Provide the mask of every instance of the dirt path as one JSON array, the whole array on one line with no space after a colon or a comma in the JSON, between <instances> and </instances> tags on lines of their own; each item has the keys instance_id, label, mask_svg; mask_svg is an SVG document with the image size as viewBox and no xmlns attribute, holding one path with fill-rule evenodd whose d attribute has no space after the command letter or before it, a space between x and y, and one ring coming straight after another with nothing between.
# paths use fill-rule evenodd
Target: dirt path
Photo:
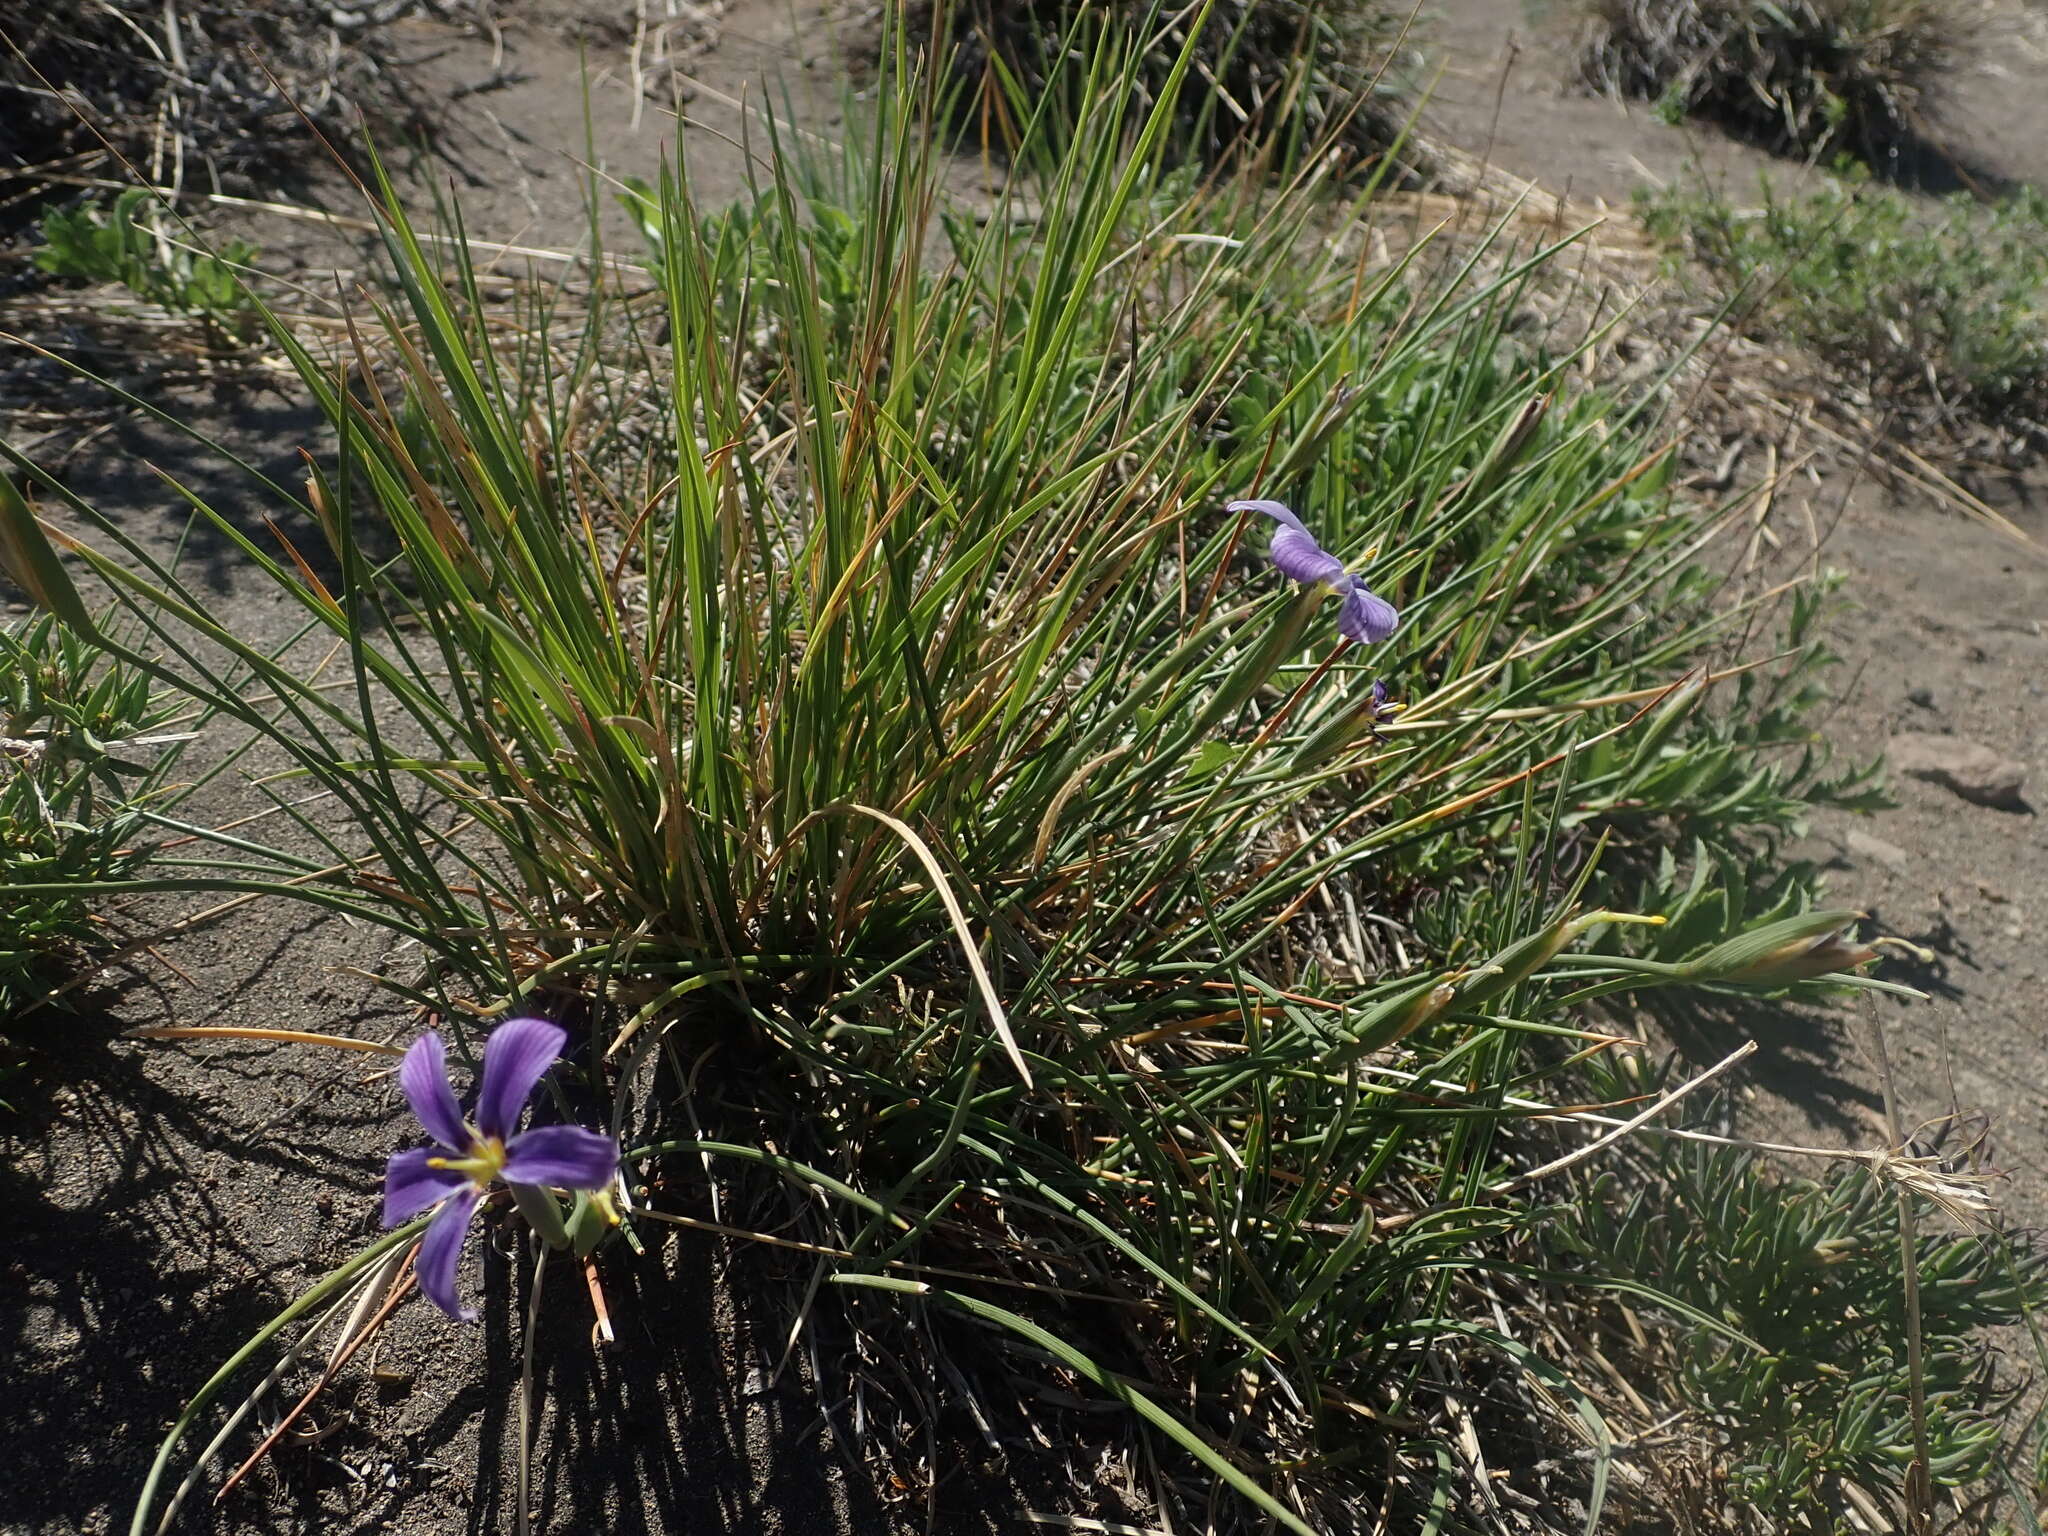
<instances>
[{"instance_id":1,"label":"dirt path","mask_svg":"<svg viewBox=\"0 0 2048 1536\"><path fill-rule=\"evenodd\" d=\"M110 974L81 1018L50 1021L24 1115L0 1123L0 1220L13 1235L0 1265L0 1379L37 1388L0 1394L0 1438L13 1452L0 1530L85 1536L122 1527L159 1433L197 1382L297 1290L359 1246L375 1227L374 1190L404 1113L389 1079L360 1065L245 1044L195 1052L119 1040L132 1024L320 1021L372 1038L410 1025L344 969L373 970L388 957L380 935L253 908ZM755 1249L734 1253L693 1236L661 1247L660 1269L614 1306L634 1323L621 1349L600 1355L566 1329L543 1343L538 1530L878 1531L892 1517L846 1469L863 1455L807 1399L800 1374L774 1375L786 1324L765 1301L788 1277ZM1819 816L1809 852L1836 863L1836 890L1938 957L1911 978L1938 994L1927 1006L1885 1008L1910 1116L1962 1105L1992 1112L2017 1219L2048 1218L2048 1051L2036 1002L2048 923L2048 834L2034 814L1977 807L1932 784L1900 780L1898 808L1868 821ZM1778 510L1788 529L1840 520L1824 557L1852 577L1832 632L1852 682L1825 729L1844 753L1867 757L1898 730L1945 731L1988 744L2035 769L2048 804L2048 717L2041 705L2048 648L2048 562L1992 530L1831 467ZM378 1345L376 1384L318 1406L305 1441L283 1449L197 1530L478 1533L507 1529L515 1381L484 1338L509 1336L527 1289L501 1240L464 1279L483 1296L485 1328L466 1332L410 1307ZM568 39L538 24L491 42L419 31L421 89L461 97L447 149L471 232L512 243L560 248L582 228L585 78L596 157L607 174L652 174L671 128L656 99L633 108L631 37ZM1556 55L1496 0L1439 0L1439 132L1546 186L1619 205L1644 177L1675 177L1695 154L1730 177L1749 178L1763 158L1612 105L1560 96ZM726 8L716 49L693 58L692 138L709 149L740 136L735 102L779 64L801 126L831 132L839 100L820 9L743 0ZM1867 1146L1877 1138L1875 1078L1850 1016L1784 1021L1754 1108L1755 1122L1782 1134ZM1973 163L2048 186L2048 111L2011 64L1963 82L1953 120ZM191 451L155 429L127 423L80 462L79 477L167 542L179 526L134 462L194 465ZM308 423L262 395L220 406L222 424L287 467ZM284 619L218 549L195 552L219 609L255 634L282 634ZM348 241L267 219L256 235L311 275L353 259ZM1016 1529L1016 1506L974 1516L970 1468L946 1466L946 1530ZM741 187L745 160L730 142L697 180L707 204ZM2048 542L2037 483L1993 487L2024 530ZM223 819L248 808L224 793L191 813ZM577 1311L576 1276L557 1272L563 1316ZM263 509L229 495L252 529Z\"/></svg>"}]
</instances>

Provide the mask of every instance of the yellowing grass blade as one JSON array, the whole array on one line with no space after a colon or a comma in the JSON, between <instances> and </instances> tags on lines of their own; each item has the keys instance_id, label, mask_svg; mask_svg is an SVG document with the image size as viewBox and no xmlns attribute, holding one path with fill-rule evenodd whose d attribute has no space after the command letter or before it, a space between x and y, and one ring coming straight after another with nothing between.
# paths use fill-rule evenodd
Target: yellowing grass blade
<instances>
[{"instance_id":1,"label":"yellowing grass blade","mask_svg":"<svg viewBox=\"0 0 2048 1536\"><path fill-rule=\"evenodd\" d=\"M237 1038L324 1045L340 1049L402 1057L405 1053L401 1048L386 1044L321 1033L272 1028L228 1026L147 1026L124 1031L124 1038L145 1039Z\"/></svg>"},{"instance_id":2,"label":"yellowing grass blade","mask_svg":"<svg viewBox=\"0 0 2048 1536\"><path fill-rule=\"evenodd\" d=\"M905 843L929 874L959 941L960 947L1003 1046L1026 1087L1035 1087L1034 1080L1010 1029L1007 1016L980 955L964 913L932 851L911 827L890 814L856 803L848 807L883 824Z\"/></svg>"}]
</instances>

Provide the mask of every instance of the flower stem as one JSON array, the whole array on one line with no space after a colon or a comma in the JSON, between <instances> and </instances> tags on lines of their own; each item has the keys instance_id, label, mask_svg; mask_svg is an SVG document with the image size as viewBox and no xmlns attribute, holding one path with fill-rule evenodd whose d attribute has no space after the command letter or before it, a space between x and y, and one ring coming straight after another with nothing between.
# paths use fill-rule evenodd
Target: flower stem
<instances>
[{"instance_id":1,"label":"flower stem","mask_svg":"<svg viewBox=\"0 0 2048 1536\"><path fill-rule=\"evenodd\" d=\"M531 1285L523 1344L518 1429L517 1499L515 1521L516 1536L530 1536L531 1432L534 1389L534 1364L535 1342L549 1248L545 1243L536 1244L536 1258Z\"/></svg>"}]
</instances>

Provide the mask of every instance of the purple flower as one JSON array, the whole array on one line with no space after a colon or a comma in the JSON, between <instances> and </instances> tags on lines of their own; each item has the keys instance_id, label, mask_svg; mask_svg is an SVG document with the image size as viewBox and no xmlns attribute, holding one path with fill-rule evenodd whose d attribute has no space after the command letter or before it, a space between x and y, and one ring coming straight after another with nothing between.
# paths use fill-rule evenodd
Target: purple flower
<instances>
[{"instance_id":1,"label":"purple flower","mask_svg":"<svg viewBox=\"0 0 2048 1536\"><path fill-rule=\"evenodd\" d=\"M1363 579L1348 572L1342 562L1321 547L1296 514L1282 503L1270 500L1240 500L1226 504L1226 512L1258 512L1281 524L1270 545L1271 559L1282 574L1299 583L1320 585L1343 596L1337 623L1340 634L1354 643L1379 643L1394 634L1399 622L1398 610L1369 590Z\"/></svg>"},{"instance_id":2,"label":"purple flower","mask_svg":"<svg viewBox=\"0 0 2048 1536\"><path fill-rule=\"evenodd\" d=\"M619 1149L611 1138L576 1126L546 1125L515 1132L526 1102L564 1046L566 1032L546 1021L526 1017L505 1022L487 1038L473 1125L464 1118L447 1075L443 1042L429 1031L410 1047L399 1069L400 1086L418 1119L438 1145L393 1154L387 1167L383 1222L394 1227L440 1201L441 1207L427 1227L415 1267L421 1289L443 1312L465 1321L476 1316L459 1305L456 1294L456 1269L471 1216L493 1182L599 1192L613 1180Z\"/></svg>"},{"instance_id":3,"label":"purple flower","mask_svg":"<svg viewBox=\"0 0 2048 1536\"><path fill-rule=\"evenodd\" d=\"M1390 700L1388 685L1382 680L1375 680L1371 685L1367 707L1367 724L1377 738L1377 727L1391 722L1405 707L1402 703Z\"/></svg>"}]
</instances>

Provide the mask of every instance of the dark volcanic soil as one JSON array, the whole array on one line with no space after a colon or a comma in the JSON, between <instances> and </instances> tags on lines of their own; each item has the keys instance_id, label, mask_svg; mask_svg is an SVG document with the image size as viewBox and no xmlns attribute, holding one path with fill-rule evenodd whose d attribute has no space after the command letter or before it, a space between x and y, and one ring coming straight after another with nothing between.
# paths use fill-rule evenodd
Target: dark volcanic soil
<instances>
[{"instance_id":1,"label":"dark volcanic soil","mask_svg":"<svg viewBox=\"0 0 2048 1536\"><path fill-rule=\"evenodd\" d=\"M46 1015L30 1034L37 1056L0 1127L0 1421L0 1531L78 1536L123 1528L158 1439L190 1394L250 1332L374 1233L383 1158L412 1133L384 1059L245 1043L147 1044L119 1038L138 1023L292 1025L387 1040L417 1026L358 974L394 961L384 935L286 909L251 907L131 955L92 989L79 1016ZM685 1232L660 1246L661 1277L612 1266L618 1347L593 1350L580 1275L555 1265L537 1357L536 1531L866 1532L925 1517L922 1501L878 1504L843 1423L821 1412L796 1368L779 1376L792 1271L756 1249ZM2048 1050L2037 1000L2048 928L2048 831L2035 813L1978 807L1931 783L1898 781L1898 808L1864 822L1823 814L1806 851L1836 864L1836 893L1935 953L1934 965L1899 974L1936 994L1929 1005L1883 1005L1908 1121L1960 1107L1990 1112L2015 1218L2048 1218ZM2038 802L2048 805L2048 566L2038 548L1836 465L1776 506L1787 535L1840 520L1822 558L1851 575L1834 631L1846 693L1825 729L1845 754L1869 756L1896 730L1947 732L1992 746L2036 770ZM217 1511L207 1509L221 1472L196 1491L181 1529L491 1533L510 1529L517 1359L530 1270L501 1232L464 1269L485 1316L466 1330L415 1304L402 1309L371 1355ZM658 90L634 112L631 31L569 41L558 18L509 25L500 57L490 40L419 28L421 91L456 99L442 167L478 236L546 248L571 244L582 222L585 83L597 156L607 174L652 172L671 127ZM1646 177L1674 177L1691 161L1746 179L1763 158L1708 135L1663 127L1644 110L1561 96L1553 42L1497 0L1438 0L1436 28L1446 73L1434 115L1440 133L1508 169L1616 206ZM819 13L750 0L726 7L714 47L688 57L694 141L708 149L739 130L733 103L779 68L806 129L831 133L840 87ZM1774 1020L1768 1068L1752 1081L1754 1123L1783 1138L1865 1147L1881 1139L1879 1100L1859 1014ZM2048 102L2026 88L2040 58L2017 13L1999 65L1962 78L1946 121L1959 159L2002 178L2048 186ZM130 420L78 454L77 479L165 548L183 527L138 463L200 471L201 457L159 429ZM259 388L248 398L190 402L280 473L289 473L306 419ZM1075 1508L1058 1495L989 1497L956 1465L941 1479L936 1530L1025 1529L1026 1509ZM282 638L286 621L221 547L192 552L217 609L247 632ZM357 258L317 227L251 216L257 239L311 277ZM1986 488L2029 535L2048 540L2038 476ZM228 820L260 803L223 785L186 807L192 819ZM735 149L698 180L707 204L741 185ZM125 916L129 932L166 924L180 913L151 907ZM36 401L0 398L0 428ZM263 509L221 490L253 529Z\"/></svg>"}]
</instances>

